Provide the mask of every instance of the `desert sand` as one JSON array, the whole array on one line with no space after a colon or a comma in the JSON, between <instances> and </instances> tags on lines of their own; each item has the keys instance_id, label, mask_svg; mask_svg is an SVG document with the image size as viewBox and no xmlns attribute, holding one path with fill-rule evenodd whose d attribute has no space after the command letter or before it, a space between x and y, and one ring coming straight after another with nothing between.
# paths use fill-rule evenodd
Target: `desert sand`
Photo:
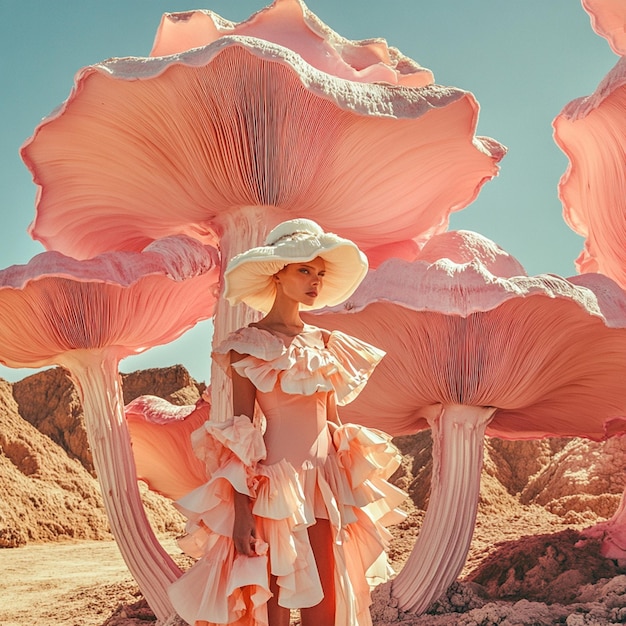
<instances>
[{"instance_id":1,"label":"desert sand","mask_svg":"<svg viewBox=\"0 0 626 626\"><path fill-rule=\"evenodd\" d=\"M114 541L74 541L28 545L23 548L0 550L0 569L5 573L0 580L0 623L4 626L24 626L32 624L51 625L99 626L107 623L118 607L135 603L141 598ZM120 623L134 624L131 619ZM149 611L143 611L148 616L154 620Z\"/></svg>"},{"instance_id":2,"label":"desert sand","mask_svg":"<svg viewBox=\"0 0 626 626\"><path fill-rule=\"evenodd\" d=\"M597 546L589 545L585 550L573 548L580 534L569 526L564 528L547 517L540 519L533 515L508 521L500 517L495 525L482 514L466 569L472 569L483 584L466 581L454 585L429 614L419 617L404 614L395 607L387 586L374 591L373 622L378 626L397 624L404 626L527 624L541 625L564 624L571 626L617 624L626 623L626 577L615 563L596 557ZM0 550L0 569L5 573L0 580L0 625L5 626L56 625L79 626L134 626L155 623L155 617L143 600L113 541L82 540L32 544L20 548ZM392 552L397 557L405 556L420 516L418 512L416 518L408 520L395 540ZM159 538L166 549L185 566L172 536L163 535ZM525 530L537 531L541 529L550 532L527 535L525 539L514 538ZM517 578L506 574L508 569L521 568ZM509 540L489 545L495 538L507 536ZM502 599L496 597L500 592L510 597ZM293 625L300 623L294 613Z\"/></svg>"}]
</instances>

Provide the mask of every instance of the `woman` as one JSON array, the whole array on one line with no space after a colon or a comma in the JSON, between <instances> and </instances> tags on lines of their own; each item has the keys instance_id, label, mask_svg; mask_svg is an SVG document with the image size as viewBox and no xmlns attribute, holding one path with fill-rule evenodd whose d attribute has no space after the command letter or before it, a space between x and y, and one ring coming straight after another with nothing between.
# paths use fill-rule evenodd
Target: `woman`
<instances>
[{"instance_id":1,"label":"woman","mask_svg":"<svg viewBox=\"0 0 626 626\"><path fill-rule=\"evenodd\" d=\"M280 224L269 234L267 246L254 248L231 259L225 274L225 297L234 305L243 302L265 314L261 320L233 333L214 350L213 357L226 368L232 380L234 418L226 422L208 422L194 434L194 450L206 462L210 481L178 501L179 508L189 519L187 536L180 542L184 550L200 560L171 587L170 596L181 617L197 626L221 624L289 626L290 609L301 609L301 626L363 626L372 623L369 614L370 586L386 580L390 573L384 550L389 536L384 526L404 518L395 508L406 495L385 481L399 464L399 455L387 435L361 426L340 424L336 406L353 400L384 353L368 344L337 331L331 332L304 324L299 311L338 304L351 295L367 272L367 260L354 243L323 230L311 220L297 219Z\"/></svg>"}]
</instances>

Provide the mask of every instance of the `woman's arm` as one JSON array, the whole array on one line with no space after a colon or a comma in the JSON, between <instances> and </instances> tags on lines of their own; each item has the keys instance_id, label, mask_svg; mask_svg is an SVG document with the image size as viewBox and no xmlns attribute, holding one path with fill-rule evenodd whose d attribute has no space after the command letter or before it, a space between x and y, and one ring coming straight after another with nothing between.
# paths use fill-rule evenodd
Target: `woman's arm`
<instances>
[{"instance_id":1,"label":"woman's arm","mask_svg":"<svg viewBox=\"0 0 626 626\"><path fill-rule=\"evenodd\" d=\"M246 415L252 420L254 413L256 393L256 389L251 380L238 374L232 366L231 369L233 414L236 416L241 415ZM230 351L230 360L231 364L235 363L244 358L246 356L236 352Z\"/></svg>"},{"instance_id":2,"label":"woman's arm","mask_svg":"<svg viewBox=\"0 0 626 626\"><path fill-rule=\"evenodd\" d=\"M339 417L338 412L335 391L328 392L327 405L327 418L328 426L332 435L339 425L341 425L341 421Z\"/></svg>"},{"instance_id":3,"label":"woman's arm","mask_svg":"<svg viewBox=\"0 0 626 626\"><path fill-rule=\"evenodd\" d=\"M235 490L234 498L235 508L235 520L233 532L233 540L238 553L250 556L254 555L254 544L256 536L254 519L252 515L250 497ZM233 413L235 416L244 415L252 420L254 413L256 389L249 379L241 376L231 367ZM235 352L231 352L231 365L246 356Z\"/></svg>"}]
</instances>

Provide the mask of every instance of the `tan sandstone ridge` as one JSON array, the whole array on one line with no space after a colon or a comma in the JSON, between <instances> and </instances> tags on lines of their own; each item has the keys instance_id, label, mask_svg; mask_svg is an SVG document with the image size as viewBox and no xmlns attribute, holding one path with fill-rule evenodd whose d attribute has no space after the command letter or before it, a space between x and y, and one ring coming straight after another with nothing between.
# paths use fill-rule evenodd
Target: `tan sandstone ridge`
<instances>
[{"instance_id":1,"label":"tan sandstone ridge","mask_svg":"<svg viewBox=\"0 0 626 626\"><path fill-rule=\"evenodd\" d=\"M111 539L87 441L82 410L76 390L64 370L57 368L38 373L14 384L0 380L0 547L9 548L21 546L34 541L57 541L65 539ZM123 376L125 403L138 396L160 389L160 395L175 403L184 404L196 402L202 390L181 366L163 370L149 370ZM167 500L143 488L142 494L148 517L156 532L180 533L183 527L182 519Z\"/></svg>"},{"instance_id":2,"label":"tan sandstone ridge","mask_svg":"<svg viewBox=\"0 0 626 626\"><path fill-rule=\"evenodd\" d=\"M476 529L462 578L421 618L405 614L396 607L386 584L375 590L372 612L375 626L525 624L564 624L574 626L626 623L626 570L598 555L598 545L590 541L580 543L580 530L614 514L624 490L625 438L615 438L601 444L577 439L548 439L540 441L487 440ZM0 553L0 559L15 564L12 575L24 577L22 588L33 608L11 611L2 605L2 587L0 583L0 625L14 626L31 623L124 626L155 621L121 562L114 578L98 585L98 572L103 575L103 555L92 566L93 581L73 594L66 590L62 607L51 608L33 572L58 558L55 567L89 558L110 546L110 536L83 425L82 409L75 390L65 371L57 367L12 384L0 379L0 547L17 549ZM430 435L427 431L395 439L405 458L393 481L409 492L408 519L396 528L389 553L396 568L400 568L414 544L428 500L432 461ZM194 404L205 387L193 380L182 366L123 374L124 402L144 394L159 395L176 404ZM180 558L172 539L183 531L183 520L168 501L142 487L142 495L150 522L176 558ZM18 566L22 553L34 561L32 568ZM107 564L120 555L106 556Z\"/></svg>"}]
</instances>

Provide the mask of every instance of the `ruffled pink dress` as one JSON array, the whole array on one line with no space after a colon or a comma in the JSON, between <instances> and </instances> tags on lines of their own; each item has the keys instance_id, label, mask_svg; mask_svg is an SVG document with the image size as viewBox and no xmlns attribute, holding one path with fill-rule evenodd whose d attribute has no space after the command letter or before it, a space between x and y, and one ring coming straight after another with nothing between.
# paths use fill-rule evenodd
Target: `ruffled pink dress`
<instances>
[{"instance_id":1,"label":"ruffled pink dress","mask_svg":"<svg viewBox=\"0 0 626 626\"><path fill-rule=\"evenodd\" d=\"M187 534L180 542L184 551L199 560L171 586L170 597L178 614L190 624L209 625L266 626L270 573L277 577L279 605L290 608L310 607L320 602L324 594L306 529L320 519L329 519L333 533L336 606L335 626L370 626L370 588L386 580L392 572L384 552L390 535L385 527L405 518L397 508L407 495L386 480L399 465L400 456L387 433L352 424L342 425L331 434L327 420L328 395L336 394L337 404L346 404L358 394L384 353L364 342L335 330L326 338L320 329L308 325L299 335L292 337L249 326L230 334L214 351L213 357L229 371L231 350L246 356L231 366L241 375L250 379L257 389L257 402L265 418L264 433L245 416L237 416L225 422L208 421L192 435L194 451L206 464L209 481L180 499L176 505L188 517ZM256 524L256 556L237 555L232 538L234 518L234 490L250 495Z\"/></svg>"}]
</instances>

